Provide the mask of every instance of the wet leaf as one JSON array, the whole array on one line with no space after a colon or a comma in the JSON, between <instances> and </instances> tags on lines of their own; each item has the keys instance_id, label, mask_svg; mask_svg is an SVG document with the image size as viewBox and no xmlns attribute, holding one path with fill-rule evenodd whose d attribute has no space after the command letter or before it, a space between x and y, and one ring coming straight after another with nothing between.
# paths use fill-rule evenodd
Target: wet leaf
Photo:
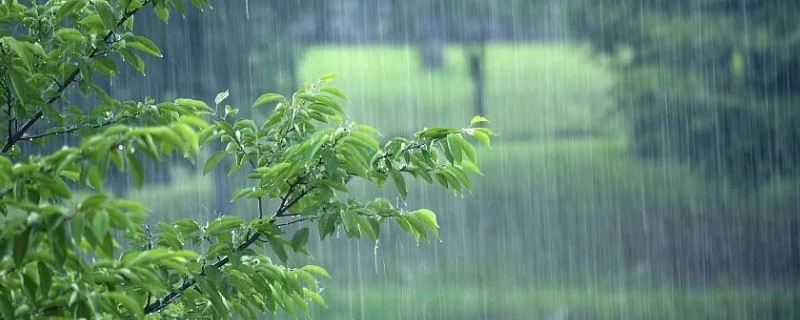
<instances>
[{"instance_id":1,"label":"wet leaf","mask_svg":"<svg viewBox=\"0 0 800 320\"><path fill-rule=\"evenodd\" d=\"M245 222L243 218L236 216L226 215L211 222L205 231L205 235L213 236L218 234L223 231L226 231L242 227Z\"/></svg>"},{"instance_id":2,"label":"wet leaf","mask_svg":"<svg viewBox=\"0 0 800 320\"><path fill-rule=\"evenodd\" d=\"M20 267L22 266L22 263L29 249L29 242L31 234L31 228L27 227L23 232L15 237L14 242L13 254L12 258L15 266Z\"/></svg>"},{"instance_id":3,"label":"wet leaf","mask_svg":"<svg viewBox=\"0 0 800 320\"><path fill-rule=\"evenodd\" d=\"M406 182L400 171L399 171L395 169L391 169L390 172L391 177L402 199L406 199L407 197L407 193Z\"/></svg>"},{"instance_id":4,"label":"wet leaf","mask_svg":"<svg viewBox=\"0 0 800 320\"><path fill-rule=\"evenodd\" d=\"M258 97L252 106L253 107L260 106L260 105L269 103L285 99L282 95L277 94L273 93L265 93Z\"/></svg>"},{"instance_id":5,"label":"wet leaf","mask_svg":"<svg viewBox=\"0 0 800 320\"><path fill-rule=\"evenodd\" d=\"M323 267L315 265L306 265L300 268L300 269L304 271L324 277L330 279L331 277L328 273Z\"/></svg>"},{"instance_id":6,"label":"wet leaf","mask_svg":"<svg viewBox=\"0 0 800 320\"><path fill-rule=\"evenodd\" d=\"M476 115L470 120L470 124L471 126L479 123L483 123L486 122L486 123L490 122L488 119L482 116Z\"/></svg>"},{"instance_id":7,"label":"wet leaf","mask_svg":"<svg viewBox=\"0 0 800 320\"><path fill-rule=\"evenodd\" d=\"M228 98L229 94L229 90L226 90L217 94L214 100L215 104L218 105L226 99Z\"/></svg>"},{"instance_id":8,"label":"wet leaf","mask_svg":"<svg viewBox=\"0 0 800 320\"><path fill-rule=\"evenodd\" d=\"M208 159L207 159L203 169L203 175L205 175L216 167L228 153L229 152L223 151L219 151L211 155Z\"/></svg>"},{"instance_id":9,"label":"wet leaf","mask_svg":"<svg viewBox=\"0 0 800 320\"><path fill-rule=\"evenodd\" d=\"M154 56L158 57L162 57L160 50L156 44L148 38L141 36L135 36L127 42L127 46L131 47Z\"/></svg>"},{"instance_id":10,"label":"wet leaf","mask_svg":"<svg viewBox=\"0 0 800 320\"><path fill-rule=\"evenodd\" d=\"M91 2L96 10L104 27L109 30L116 30L118 20L110 4L105 0L94 0Z\"/></svg>"},{"instance_id":11,"label":"wet leaf","mask_svg":"<svg viewBox=\"0 0 800 320\"><path fill-rule=\"evenodd\" d=\"M305 246L309 238L309 233L310 235L309 229L304 227L295 232L295 233L292 238L291 242L291 246L296 252L300 249Z\"/></svg>"}]
</instances>

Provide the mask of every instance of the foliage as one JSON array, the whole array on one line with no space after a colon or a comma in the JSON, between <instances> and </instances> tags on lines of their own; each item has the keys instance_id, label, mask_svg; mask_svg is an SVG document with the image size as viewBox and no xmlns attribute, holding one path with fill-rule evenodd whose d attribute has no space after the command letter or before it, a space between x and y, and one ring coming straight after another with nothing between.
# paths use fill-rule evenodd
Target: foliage
<instances>
[{"instance_id":1,"label":"foliage","mask_svg":"<svg viewBox=\"0 0 800 320\"><path fill-rule=\"evenodd\" d=\"M140 53L161 56L155 43L133 33L134 15L142 9L151 9L166 22L171 11L182 12L189 2L178 0L61 0L24 4L11 0L0 6L2 115L0 127L5 136L0 163L0 313L3 319L47 318L228 318L234 314L251 319L261 312L307 310L309 300L323 303L316 278L330 276L320 265L293 266L287 261L291 252L305 253L311 231L306 225L291 235L284 234L282 226L314 222L322 239L341 228L349 236L376 239L384 223L392 221L418 241L439 235L436 215L428 209L404 211L383 198L364 202L349 197L348 182L358 179L380 187L389 179L403 197L407 196L406 179L420 179L460 193L471 188L467 171L478 173L476 148L464 138L470 136L489 146L490 129L471 127L487 120L478 116L464 129L436 127L423 129L410 138L394 137L381 146L375 129L349 120L340 102L348 99L341 90L325 85L333 77L325 77L288 97L268 93L260 96L252 106L276 105L266 122L236 116L240 109L224 103L229 92L218 93L213 107L192 98L168 102L115 100L94 83L95 75L116 76L121 60L143 74L145 69ZM142 203L113 197L103 190L111 167L129 173L137 185L142 186L146 173L140 163L145 158L162 160L176 155L202 162L206 174L228 157L234 161L228 172L246 170L252 186L237 191L231 198L257 202L258 212L222 216L206 224L186 218L170 223L161 220L153 228L142 223L147 210ZM68 134L78 134L81 142L44 155L25 153L25 145ZM82 93L97 96L101 102L85 114L63 96L75 83ZM215 140L227 146L205 158L202 151ZM271 213L263 205L268 199L277 199L281 204ZM209 3L204 0L190 0L198 9Z\"/></svg>"},{"instance_id":2,"label":"foliage","mask_svg":"<svg viewBox=\"0 0 800 320\"><path fill-rule=\"evenodd\" d=\"M746 186L760 185L774 178L796 177L800 150L794 142L799 138L800 109L796 107L800 90L800 63L795 53L800 49L799 26L796 17L800 12L794 1L718 0L691 0L625 1L613 2L593 0L575 2L575 31L587 39L600 51L618 56L620 60L620 81L616 92L618 104L630 121L630 138L637 153L646 157L684 161L710 176L727 180Z\"/></svg>"}]
</instances>

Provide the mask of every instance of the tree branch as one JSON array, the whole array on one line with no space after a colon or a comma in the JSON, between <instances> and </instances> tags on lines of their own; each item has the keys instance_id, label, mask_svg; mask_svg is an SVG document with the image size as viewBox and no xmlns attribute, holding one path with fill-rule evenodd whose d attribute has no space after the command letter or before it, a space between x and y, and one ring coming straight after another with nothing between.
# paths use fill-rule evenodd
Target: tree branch
<instances>
[{"instance_id":1,"label":"tree branch","mask_svg":"<svg viewBox=\"0 0 800 320\"><path fill-rule=\"evenodd\" d=\"M5 153L9 151L16 142L20 141L22 136L43 116L43 109L39 109L33 116L33 117L27 120L13 135L9 134L8 138L0 151L0 153ZM61 98L63 93L70 84L75 81L76 78L80 72L80 68L76 68L66 79L63 83L58 85L58 89L56 91L45 103L50 105L60 98ZM117 23L117 28L126 22L131 17L143 7L151 2L151 0L144 0L141 7L128 11L126 11ZM101 53L99 49L95 47L87 54L88 59L94 58L100 55ZM110 30L103 39L103 42L108 42L116 32L116 30Z\"/></svg>"},{"instance_id":2,"label":"tree branch","mask_svg":"<svg viewBox=\"0 0 800 320\"><path fill-rule=\"evenodd\" d=\"M291 221L284 223L276 224L277 227L287 226L290 225L306 221L312 221L317 219L317 217L309 217L305 218L302 218Z\"/></svg>"},{"instance_id":3,"label":"tree branch","mask_svg":"<svg viewBox=\"0 0 800 320\"><path fill-rule=\"evenodd\" d=\"M48 132L32 135L26 135L21 137L16 141L28 141L37 139L53 135L69 133L72 133L78 130L84 126L95 129L107 126L113 124L117 123L120 119L113 119L97 124L76 124L69 128L63 130Z\"/></svg>"},{"instance_id":4,"label":"tree branch","mask_svg":"<svg viewBox=\"0 0 800 320\"><path fill-rule=\"evenodd\" d=\"M159 311L163 309L180 297L181 293L194 286L197 282L196 278L191 278L174 291L151 303L145 306L144 311L145 315ZM252 235L243 243L237 247L235 251L240 251L246 249L256 241L260 236L260 232ZM230 257L226 256L212 265L219 269L230 261ZM204 276L205 272L203 271L197 276Z\"/></svg>"},{"instance_id":5,"label":"tree branch","mask_svg":"<svg viewBox=\"0 0 800 320\"><path fill-rule=\"evenodd\" d=\"M182 285L173 291L159 299L145 306L144 311L144 315L160 311L172 303L185 291L193 287L197 282L196 277L205 275L205 271L204 271L195 277L191 277ZM275 216L280 217L285 216L285 213L304 196L308 193L310 189L302 192L284 205L280 207ZM256 233L249 236L246 241L237 247L233 252L238 252L246 249L256 241L258 240L261 234L256 232ZM213 264L213 267L220 268L230 262L230 256L226 256ZM281 226L296 223L307 220L311 220L313 218L305 218L278 225ZM274 224L274 219L269 222Z\"/></svg>"}]
</instances>

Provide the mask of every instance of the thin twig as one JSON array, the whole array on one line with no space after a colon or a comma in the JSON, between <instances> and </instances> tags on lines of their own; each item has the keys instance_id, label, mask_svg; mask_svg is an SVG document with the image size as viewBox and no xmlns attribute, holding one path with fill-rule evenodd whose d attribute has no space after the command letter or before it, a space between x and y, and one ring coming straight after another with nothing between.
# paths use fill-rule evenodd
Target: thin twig
<instances>
[{"instance_id":1,"label":"thin twig","mask_svg":"<svg viewBox=\"0 0 800 320\"><path fill-rule=\"evenodd\" d=\"M191 278L174 291L151 303L145 306L144 311L145 315L153 313L162 310L170 304L176 299L179 298L181 293L194 286L197 282L196 278ZM253 244L261 235L257 233L252 235L243 243L237 247L235 251L241 251ZM220 268L230 261L230 257L226 256L213 264L213 267ZM197 276L204 276L206 272L202 272Z\"/></svg>"},{"instance_id":2,"label":"thin twig","mask_svg":"<svg viewBox=\"0 0 800 320\"><path fill-rule=\"evenodd\" d=\"M18 141L28 141L37 139L53 135L71 133L73 133L83 127L88 127L94 129L100 128L117 123L123 119L113 119L97 124L77 124L67 129L57 131L47 132L39 134L31 135L26 135L18 139Z\"/></svg>"},{"instance_id":3,"label":"thin twig","mask_svg":"<svg viewBox=\"0 0 800 320\"><path fill-rule=\"evenodd\" d=\"M305 221L312 221L317 219L317 217L306 217L308 218L303 218L294 220L289 222L277 224L274 225L278 227L286 226L294 224Z\"/></svg>"}]
</instances>

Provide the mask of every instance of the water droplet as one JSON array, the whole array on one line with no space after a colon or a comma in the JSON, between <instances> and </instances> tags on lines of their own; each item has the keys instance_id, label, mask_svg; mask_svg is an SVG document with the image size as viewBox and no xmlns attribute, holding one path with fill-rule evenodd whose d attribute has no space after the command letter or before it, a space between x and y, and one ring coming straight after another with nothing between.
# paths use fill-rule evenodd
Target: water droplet
<instances>
[{"instance_id":1,"label":"water droplet","mask_svg":"<svg viewBox=\"0 0 800 320\"><path fill-rule=\"evenodd\" d=\"M379 247L379 240L376 240L375 243L373 252L374 256L374 263L375 273L378 273L378 259L377 254Z\"/></svg>"}]
</instances>

